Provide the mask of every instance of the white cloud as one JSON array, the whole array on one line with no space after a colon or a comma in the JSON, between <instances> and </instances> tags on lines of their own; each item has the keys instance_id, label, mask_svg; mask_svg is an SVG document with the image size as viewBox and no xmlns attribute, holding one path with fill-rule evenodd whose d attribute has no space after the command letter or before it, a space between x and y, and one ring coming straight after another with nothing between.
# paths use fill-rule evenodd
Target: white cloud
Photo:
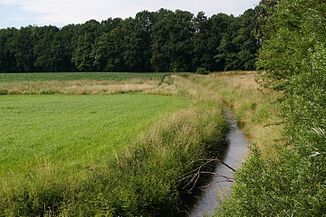
<instances>
[{"instance_id":1,"label":"white cloud","mask_svg":"<svg viewBox=\"0 0 326 217\"><path fill-rule=\"evenodd\" d=\"M58 24L81 23L91 19L102 20L106 19L109 17L124 17L134 16L138 11L146 10L155 11L161 8L166 8L174 10L177 9L187 10L196 13L199 11L205 11L209 15L220 12L237 15L241 13L246 9L250 8L259 3L259 0L117 0L38 0L0 0L0 5L14 5L20 8L27 13L35 13L37 24Z\"/></svg>"}]
</instances>

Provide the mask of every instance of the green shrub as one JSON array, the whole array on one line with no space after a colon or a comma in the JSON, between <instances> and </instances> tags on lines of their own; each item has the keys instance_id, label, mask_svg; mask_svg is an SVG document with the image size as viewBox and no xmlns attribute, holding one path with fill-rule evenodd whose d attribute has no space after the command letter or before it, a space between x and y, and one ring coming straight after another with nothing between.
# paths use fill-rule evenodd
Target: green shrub
<instances>
[{"instance_id":1,"label":"green shrub","mask_svg":"<svg viewBox=\"0 0 326 217\"><path fill-rule=\"evenodd\" d=\"M205 75L209 74L209 72L206 68L202 67L200 67L196 69L196 73L198 74L202 74Z\"/></svg>"}]
</instances>

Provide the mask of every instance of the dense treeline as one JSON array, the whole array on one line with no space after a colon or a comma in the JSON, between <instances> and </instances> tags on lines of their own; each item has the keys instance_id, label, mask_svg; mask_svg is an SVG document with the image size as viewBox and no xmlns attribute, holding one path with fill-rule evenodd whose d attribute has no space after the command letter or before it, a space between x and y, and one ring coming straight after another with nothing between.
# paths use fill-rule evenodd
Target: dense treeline
<instances>
[{"instance_id":1,"label":"dense treeline","mask_svg":"<svg viewBox=\"0 0 326 217\"><path fill-rule=\"evenodd\" d=\"M0 72L65 71L133 71L137 72L150 71L211 71L237 69L254 69L259 43L255 36L258 25L257 19L261 10L257 7L248 10L238 17L230 16L222 13L207 17L202 11L196 16L189 12L179 10L173 11L162 9L156 12L141 11L133 18L122 19L118 18L110 18L101 22L90 20L83 24L69 25L59 28L52 26L45 26L41 27L33 26L23 27L19 29L9 28L0 30Z\"/></svg>"},{"instance_id":2,"label":"dense treeline","mask_svg":"<svg viewBox=\"0 0 326 217\"><path fill-rule=\"evenodd\" d=\"M326 2L322 0L279 0L277 1L268 1L275 3L265 8L268 16L263 19L264 25L262 35L264 42L259 53L259 60L257 65L261 68L266 70L265 77L266 85L276 90L281 90L283 94L281 99L282 115L285 121L284 134L288 146L280 151L279 160L263 160L258 150L253 150L253 154L243 169L237 175L237 182L232 198L224 205L221 216L326 216L326 91Z\"/></svg>"}]
</instances>

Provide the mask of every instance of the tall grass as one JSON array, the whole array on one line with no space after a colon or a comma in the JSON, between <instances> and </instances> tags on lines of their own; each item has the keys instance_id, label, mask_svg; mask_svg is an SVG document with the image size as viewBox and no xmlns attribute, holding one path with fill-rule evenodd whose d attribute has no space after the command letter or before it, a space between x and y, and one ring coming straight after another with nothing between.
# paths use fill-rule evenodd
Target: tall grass
<instances>
[{"instance_id":1,"label":"tall grass","mask_svg":"<svg viewBox=\"0 0 326 217\"><path fill-rule=\"evenodd\" d=\"M283 122L279 115L280 111L280 105L278 101L279 93L263 88L258 84L260 77L257 73L251 72L229 72L227 73L219 73L211 74L206 76L189 74L185 76L171 76L172 84L168 86L162 86L161 89L157 88L158 93L162 93L180 96L185 96L192 99L197 103L210 102L218 102L232 109L234 113L238 123L245 132L251 142L257 144L264 158L273 158L278 156L278 149L283 140L282 132Z\"/></svg>"},{"instance_id":2,"label":"tall grass","mask_svg":"<svg viewBox=\"0 0 326 217\"><path fill-rule=\"evenodd\" d=\"M159 84L160 80L149 80L143 79L136 78L132 79L117 81L108 80L104 81L92 80L77 80L71 81L67 80L63 81L32 81L4 82L0 83L0 95L50 95L54 94L75 95L105 94L114 94L136 92L143 92L151 90L156 88Z\"/></svg>"},{"instance_id":3,"label":"tall grass","mask_svg":"<svg viewBox=\"0 0 326 217\"><path fill-rule=\"evenodd\" d=\"M199 165L200 160L214 156L223 143L227 127L222 115L222 108L216 104L206 104L196 106L188 110L178 112L162 120L143 134L139 136L127 150L113 160L108 160L107 164L103 166L94 165L82 179L72 177L63 182L56 182L49 179L19 187L13 191L2 192L0 203L1 207L0 214L6 216L36 216L40 215L55 216L111 216L178 216L183 203L182 196L188 192L184 187L190 180L183 177Z\"/></svg>"}]
</instances>

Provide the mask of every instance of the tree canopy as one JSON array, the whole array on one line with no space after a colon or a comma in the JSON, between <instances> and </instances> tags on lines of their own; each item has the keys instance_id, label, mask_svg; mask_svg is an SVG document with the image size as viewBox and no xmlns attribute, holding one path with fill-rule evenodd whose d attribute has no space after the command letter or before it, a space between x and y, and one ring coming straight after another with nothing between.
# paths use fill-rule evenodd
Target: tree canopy
<instances>
[{"instance_id":1,"label":"tree canopy","mask_svg":"<svg viewBox=\"0 0 326 217\"><path fill-rule=\"evenodd\" d=\"M239 17L219 13L208 18L202 11L196 15L189 12L180 10L174 11L163 9L156 12L142 11L133 18L122 19L118 18L114 19L110 18L101 22L90 20L83 24L73 24L58 28L54 26L29 26L18 29L10 28L0 30L0 72L82 71L129 71L133 72L156 71L195 71L199 69L207 71L254 69L257 51L259 47L258 41L254 36L256 28L258 10L254 9L249 10Z\"/></svg>"}]
</instances>

